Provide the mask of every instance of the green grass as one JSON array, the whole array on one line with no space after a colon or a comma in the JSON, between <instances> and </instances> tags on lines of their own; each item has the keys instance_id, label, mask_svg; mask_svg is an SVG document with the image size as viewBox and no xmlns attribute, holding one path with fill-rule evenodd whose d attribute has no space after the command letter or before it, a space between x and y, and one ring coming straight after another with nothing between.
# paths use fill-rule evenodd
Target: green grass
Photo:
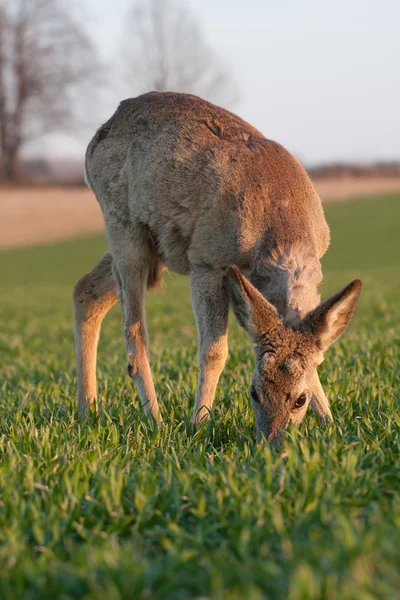
<instances>
[{"instance_id":1,"label":"green grass","mask_svg":"<svg viewBox=\"0 0 400 600\"><path fill-rule=\"evenodd\" d=\"M206 597L228 600L274 598L294 600L398 598L400 586L399 413L400 284L399 253L400 196L326 207L326 214L332 230L332 245L324 261L323 296L336 290L357 275L363 279L364 289L351 328L327 354L320 376L332 404L335 423L323 429L311 413L298 431L291 431L282 455L254 442L254 421L247 394L253 368L251 345L233 320L230 332L230 355L217 392L213 422L196 433L188 421L196 383L196 333L188 293L188 279L166 276L166 290L149 295L147 309L155 380L166 423L160 430L144 419L136 393L126 375L119 309L113 309L104 324L99 351L100 413L90 424L80 425L76 418L71 289L74 282L97 261L106 244L101 236L45 247L8 252L0 254L0 415L0 598L177 599Z\"/></svg>"}]
</instances>

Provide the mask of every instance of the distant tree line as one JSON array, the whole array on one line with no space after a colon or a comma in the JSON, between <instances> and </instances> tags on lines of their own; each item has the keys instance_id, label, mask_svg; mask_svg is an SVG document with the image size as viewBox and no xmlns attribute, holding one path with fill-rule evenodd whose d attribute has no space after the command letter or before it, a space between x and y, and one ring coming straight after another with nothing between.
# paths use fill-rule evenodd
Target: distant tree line
<instances>
[{"instance_id":1,"label":"distant tree line","mask_svg":"<svg viewBox=\"0 0 400 600\"><path fill-rule=\"evenodd\" d=\"M88 31L83 26L73 3L56 0L0 0L0 178L9 182L17 181L22 177L21 152L28 142L39 144L42 137L51 133L78 131L87 116L82 114L82 101L91 98L91 104L95 107L100 97L100 87L109 87L113 77L124 82L122 95L134 96L149 90L186 92L200 95L212 101L230 105L236 96L235 88L226 70L221 67L206 43L195 19L179 0L139 0L132 5L125 20L125 34L118 50L117 68L102 64Z\"/></svg>"},{"instance_id":2,"label":"distant tree line","mask_svg":"<svg viewBox=\"0 0 400 600\"><path fill-rule=\"evenodd\" d=\"M309 174L313 179L324 178L339 178L350 177L354 178L359 177L400 177L400 162L396 161L379 161L371 163L361 164L342 162L335 162L307 168Z\"/></svg>"}]
</instances>

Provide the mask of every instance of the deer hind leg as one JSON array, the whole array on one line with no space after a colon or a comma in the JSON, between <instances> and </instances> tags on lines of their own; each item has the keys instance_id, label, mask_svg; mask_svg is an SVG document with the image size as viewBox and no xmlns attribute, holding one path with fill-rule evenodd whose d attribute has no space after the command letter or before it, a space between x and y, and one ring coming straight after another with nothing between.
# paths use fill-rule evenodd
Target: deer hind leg
<instances>
[{"instance_id":1,"label":"deer hind leg","mask_svg":"<svg viewBox=\"0 0 400 600\"><path fill-rule=\"evenodd\" d=\"M199 365L199 378L192 421L198 424L208 419L213 403L217 384L225 364L228 352L227 337L229 302L229 296L226 281L224 274L201 267L197 267L191 270L191 295L198 331Z\"/></svg>"},{"instance_id":2,"label":"deer hind leg","mask_svg":"<svg viewBox=\"0 0 400 600\"><path fill-rule=\"evenodd\" d=\"M102 320L111 307L117 302L117 286L112 271L112 259L111 254L107 252L93 270L78 281L73 290L73 297L75 321L75 335L77 370L77 388L78 414L82 418L95 400L97 391L96 378L96 368L97 348Z\"/></svg>"},{"instance_id":3,"label":"deer hind leg","mask_svg":"<svg viewBox=\"0 0 400 600\"><path fill-rule=\"evenodd\" d=\"M146 288L154 286L159 280L160 273L159 264L152 241L145 226L139 225L109 229L108 234L113 256L113 270L119 289L119 297L122 309L124 339L128 360L128 373L136 385L143 406L146 413L150 413L157 421L160 417L159 408L150 367L148 348L148 335L145 318L145 300Z\"/></svg>"}]
</instances>

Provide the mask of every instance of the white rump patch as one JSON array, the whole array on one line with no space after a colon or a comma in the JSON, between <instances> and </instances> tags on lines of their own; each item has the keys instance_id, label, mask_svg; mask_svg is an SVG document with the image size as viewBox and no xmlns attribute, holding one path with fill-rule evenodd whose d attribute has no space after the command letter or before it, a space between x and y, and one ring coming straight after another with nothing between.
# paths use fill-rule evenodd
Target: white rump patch
<instances>
[{"instance_id":1,"label":"white rump patch","mask_svg":"<svg viewBox=\"0 0 400 600\"><path fill-rule=\"evenodd\" d=\"M90 190L91 188L88 178L86 169L86 165L84 168L84 179L86 184L89 188Z\"/></svg>"}]
</instances>

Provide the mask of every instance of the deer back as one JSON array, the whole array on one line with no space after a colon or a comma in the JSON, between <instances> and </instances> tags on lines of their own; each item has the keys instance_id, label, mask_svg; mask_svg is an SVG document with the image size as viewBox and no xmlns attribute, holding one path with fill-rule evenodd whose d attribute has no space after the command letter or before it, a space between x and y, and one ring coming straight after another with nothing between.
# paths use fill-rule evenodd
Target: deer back
<instances>
[{"instance_id":1,"label":"deer back","mask_svg":"<svg viewBox=\"0 0 400 600\"><path fill-rule=\"evenodd\" d=\"M113 116L99 129L88 147L86 158L87 177L103 209L105 221L122 228L143 224L147 226L160 257L172 271L188 273L192 265L201 265L213 268L225 268L232 264L251 270L257 261L283 247L302 247L316 257L322 256L329 243L329 230L324 217L320 200L306 172L295 158L279 144L266 138L257 130L234 114L191 95L153 92L122 102Z\"/></svg>"}]
</instances>

